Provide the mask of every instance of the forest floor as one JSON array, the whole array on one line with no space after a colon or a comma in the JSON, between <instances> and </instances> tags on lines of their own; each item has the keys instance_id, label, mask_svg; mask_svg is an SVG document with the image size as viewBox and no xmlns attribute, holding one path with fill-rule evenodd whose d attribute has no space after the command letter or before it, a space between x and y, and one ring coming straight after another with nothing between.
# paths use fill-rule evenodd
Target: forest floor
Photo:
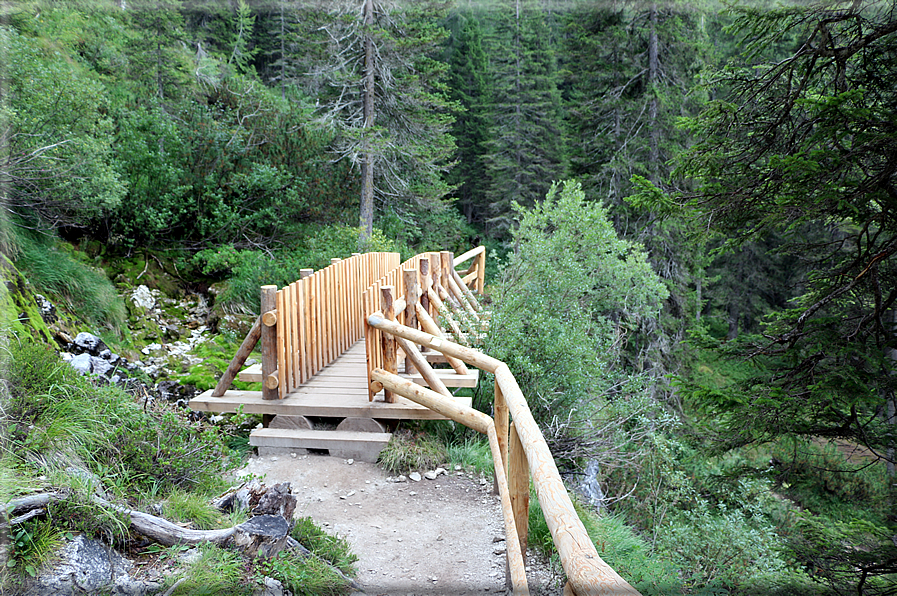
<instances>
[{"instance_id":1,"label":"forest floor","mask_svg":"<svg viewBox=\"0 0 897 596\"><path fill-rule=\"evenodd\" d=\"M504 594L506 571L504 532L499 498L492 494L492 481L467 472L453 469L433 480L395 482L379 467L373 464L320 455L287 455L252 457L239 473L254 475L267 485L288 481L298 500L296 515L309 517L332 533L346 538L358 559L356 580L367 595L423 595ZM559 574L552 572L544 558L529 550L527 572L531 594L558 595L562 593Z\"/></svg>"}]
</instances>

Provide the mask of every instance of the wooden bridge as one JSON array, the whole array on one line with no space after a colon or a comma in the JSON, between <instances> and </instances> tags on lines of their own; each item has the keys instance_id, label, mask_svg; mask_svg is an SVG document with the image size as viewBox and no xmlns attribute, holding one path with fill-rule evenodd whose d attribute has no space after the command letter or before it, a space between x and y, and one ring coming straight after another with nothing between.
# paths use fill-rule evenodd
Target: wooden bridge
<instances>
[{"instance_id":1,"label":"wooden bridge","mask_svg":"<svg viewBox=\"0 0 897 596\"><path fill-rule=\"evenodd\" d=\"M550 452L508 365L469 346L469 340L484 332L489 320L474 292L483 293L486 250L480 246L456 258L449 252L419 254L401 264L398 253L370 253L334 261L321 271L301 270L299 280L281 289L269 285L261 289L261 314L216 388L192 399L189 406L198 411L262 413L265 425L250 435L250 443L263 450L325 449L332 455L373 460L388 441L390 428L400 419L451 419L487 435L493 456L506 533L509 582L515 595L529 594L524 564L531 480L568 579L563 594L633 596L639 593L601 559L573 507ZM492 417L471 408L469 398L457 398L448 387L476 387L480 369L495 376L495 400ZM229 388L237 374L241 380L262 382L262 391L236 391ZM261 364L243 367L257 343L261 343Z\"/></svg>"}]
</instances>

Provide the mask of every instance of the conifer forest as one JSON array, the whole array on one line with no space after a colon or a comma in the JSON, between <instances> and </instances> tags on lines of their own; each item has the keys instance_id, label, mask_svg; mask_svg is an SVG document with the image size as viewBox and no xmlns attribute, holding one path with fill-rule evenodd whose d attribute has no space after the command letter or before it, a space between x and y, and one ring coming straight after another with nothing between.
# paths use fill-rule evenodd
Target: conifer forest
<instances>
[{"instance_id":1,"label":"conifer forest","mask_svg":"<svg viewBox=\"0 0 897 596\"><path fill-rule=\"evenodd\" d=\"M120 291L157 263L192 288L217 288L215 304L228 314L258 314L258 286L293 282L299 269L365 251L421 252L487 246L490 331L480 347L512 369L566 481L573 487L588 473L603 493L600 503L580 502L603 558L643 594L897 595L897 2L883 0L16 0L0 2L0 270L12 271L124 352L135 340ZM43 335L22 324L21 307L6 297L0 322L5 358L0 463L0 503L37 477L23 430L39 423L21 371ZM488 382L473 392L473 405L489 413L493 391ZM460 428L433 432L446 444L472 440Z\"/></svg>"}]
</instances>

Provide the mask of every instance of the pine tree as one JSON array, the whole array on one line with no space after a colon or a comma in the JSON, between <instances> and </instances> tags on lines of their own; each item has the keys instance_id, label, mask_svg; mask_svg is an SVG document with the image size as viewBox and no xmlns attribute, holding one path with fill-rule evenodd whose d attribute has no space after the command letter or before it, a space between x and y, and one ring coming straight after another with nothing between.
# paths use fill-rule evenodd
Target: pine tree
<instances>
[{"instance_id":1,"label":"pine tree","mask_svg":"<svg viewBox=\"0 0 897 596\"><path fill-rule=\"evenodd\" d=\"M510 227L513 214L511 207L514 202L532 207L546 195L552 181L562 179L566 167L563 116L555 49L551 43L546 13L534 3L518 0L512 4L504 4L488 14L491 93L488 106L488 115L492 125L486 147L485 163L489 181L486 197L489 202L488 221L494 235Z\"/></svg>"},{"instance_id":2,"label":"pine tree","mask_svg":"<svg viewBox=\"0 0 897 596\"><path fill-rule=\"evenodd\" d=\"M407 215L445 208L440 199L450 190L441 177L454 150L453 138L447 133L452 121L452 104L448 101L442 79L448 67L432 57L448 33L435 21L444 13L444 6L436 2L408 4L364 0L339 4L327 29L330 61L315 69L315 76L328 83L324 114L339 134L334 150L360 168L362 174L361 225L369 236L372 228L376 201L382 206Z\"/></svg>"},{"instance_id":3,"label":"pine tree","mask_svg":"<svg viewBox=\"0 0 897 596\"><path fill-rule=\"evenodd\" d=\"M485 110L488 96L488 86L486 81L488 62L483 46L481 27L475 13L455 13L450 21L452 32L447 54L450 69L447 79L451 99L457 102L463 110L457 115L451 131L458 148L455 165L446 177L449 184L455 188L454 195L458 198L457 203L468 223L476 223L482 225L487 203L485 197L487 185L486 171L483 159L486 149L485 144L488 138L488 118Z\"/></svg>"}]
</instances>

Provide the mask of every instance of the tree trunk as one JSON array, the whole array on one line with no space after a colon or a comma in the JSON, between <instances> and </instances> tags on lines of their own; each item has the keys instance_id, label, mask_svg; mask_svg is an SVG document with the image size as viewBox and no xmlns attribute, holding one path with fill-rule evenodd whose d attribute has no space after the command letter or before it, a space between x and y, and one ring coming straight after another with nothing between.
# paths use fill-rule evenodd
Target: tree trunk
<instances>
[{"instance_id":1,"label":"tree trunk","mask_svg":"<svg viewBox=\"0 0 897 596\"><path fill-rule=\"evenodd\" d=\"M362 230L362 242L366 243L372 234L373 226L374 195L373 172L373 156L369 145L368 130L374 126L374 99L375 93L373 40L370 31L366 31L364 39L364 85L363 112L364 122L363 126L364 144L361 170L362 180L360 218L360 226ZM365 0L364 7L364 23L366 29L373 25L373 0Z\"/></svg>"},{"instance_id":2,"label":"tree trunk","mask_svg":"<svg viewBox=\"0 0 897 596\"><path fill-rule=\"evenodd\" d=\"M660 157L659 150L660 133L658 123L658 99L656 89L657 81L659 74L659 55L657 29L657 4L652 4L650 11L649 64L649 71L648 78L650 99L649 108L650 148L649 162L652 175L652 183L659 184L658 175Z\"/></svg>"}]
</instances>

